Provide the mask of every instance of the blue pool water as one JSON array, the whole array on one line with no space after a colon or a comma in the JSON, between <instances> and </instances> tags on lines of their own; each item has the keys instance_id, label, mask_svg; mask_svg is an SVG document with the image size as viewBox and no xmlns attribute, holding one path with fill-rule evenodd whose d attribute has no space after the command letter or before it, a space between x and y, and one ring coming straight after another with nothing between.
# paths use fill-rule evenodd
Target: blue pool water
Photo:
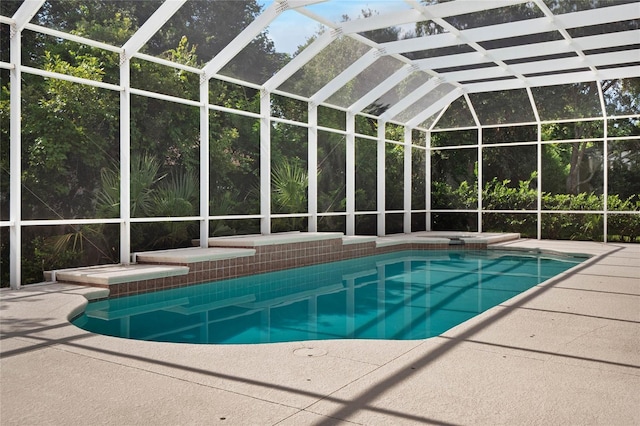
<instances>
[{"instance_id":1,"label":"blue pool water","mask_svg":"<svg viewBox=\"0 0 640 426\"><path fill-rule=\"evenodd\" d=\"M483 251L407 251L324 264L144 294L89 303L84 313L73 321L76 326L95 333L134 339L172 342L237 344L330 339L420 339L436 336L494 306L580 263L584 258L569 257L487 250Z\"/></svg>"}]
</instances>

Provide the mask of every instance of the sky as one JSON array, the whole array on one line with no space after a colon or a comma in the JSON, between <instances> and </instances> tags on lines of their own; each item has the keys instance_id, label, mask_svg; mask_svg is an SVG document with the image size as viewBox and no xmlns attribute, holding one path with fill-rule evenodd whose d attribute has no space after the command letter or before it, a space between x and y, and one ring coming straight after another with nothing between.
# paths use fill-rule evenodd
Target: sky
<instances>
[{"instance_id":1,"label":"sky","mask_svg":"<svg viewBox=\"0 0 640 426\"><path fill-rule=\"evenodd\" d=\"M268 28L268 33L273 41L278 52L294 53L299 45L302 44L320 28L318 23L294 11L284 11ZM364 10L370 9L376 12L382 13L392 10L396 10L407 5L397 0L331 0L326 2L306 6L309 10L333 22L339 22L345 14L354 19ZM274 0L257 0L266 9Z\"/></svg>"}]
</instances>

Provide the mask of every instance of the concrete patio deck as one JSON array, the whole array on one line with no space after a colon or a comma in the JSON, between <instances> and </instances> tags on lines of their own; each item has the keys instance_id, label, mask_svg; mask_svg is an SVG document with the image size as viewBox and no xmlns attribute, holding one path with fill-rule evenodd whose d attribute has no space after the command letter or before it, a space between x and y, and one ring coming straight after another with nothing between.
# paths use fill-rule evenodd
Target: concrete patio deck
<instances>
[{"instance_id":1,"label":"concrete patio deck","mask_svg":"<svg viewBox=\"0 0 640 426\"><path fill-rule=\"evenodd\" d=\"M4 425L142 424L314 425L355 424L378 425L419 424L485 424L640 425L640 245L558 241L517 240L498 245L592 254L596 256L571 270L493 308L435 338L416 341L322 341L253 345L197 345L134 341L92 334L72 326L67 319L87 302L83 294L104 290L57 284L29 286L19 291L0 291L0 423Z\"/></svg>"}]
</instances>

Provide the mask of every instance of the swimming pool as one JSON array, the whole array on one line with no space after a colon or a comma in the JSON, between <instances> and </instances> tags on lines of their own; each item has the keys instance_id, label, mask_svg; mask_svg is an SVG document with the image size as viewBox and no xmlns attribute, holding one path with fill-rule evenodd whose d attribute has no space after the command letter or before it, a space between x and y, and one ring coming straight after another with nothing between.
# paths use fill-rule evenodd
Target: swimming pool
<instances>
[{"instance_id":1,"label":"swimming pool","mask_svg":"<svg viewBox=\"0 0 640 426\"><path fill-rule=\"evenodd\" d=\"M244 344L329 339L390 339L401 340L422 339L438 335L490 308L582 262L585 258L568 256L488 250L473 251L446 250L442 251L406 251L329 263L125 297L91 302L82 314L71 322L78 327L96 333L134 339L186 343Z\"/></svg>"}]
</instances>

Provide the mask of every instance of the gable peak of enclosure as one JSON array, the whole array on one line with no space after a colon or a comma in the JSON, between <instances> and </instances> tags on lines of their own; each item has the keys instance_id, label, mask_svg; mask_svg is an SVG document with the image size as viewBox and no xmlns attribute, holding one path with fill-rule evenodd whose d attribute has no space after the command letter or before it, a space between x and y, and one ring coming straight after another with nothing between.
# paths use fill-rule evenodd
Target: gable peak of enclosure
<instances>
[{"instance_id":1,"label":"gable peak of enclosure","mask_svg":"<svg viewBox=\"0 0 640 426\"><path fill-rule=\"evenodd\" d=\"M2 286L43 281L44 272L82 266L137 263L139 253L197 245L208 249L209 238L253 234L266 235L290 231L340 233L346 236L382 236L425 231L516 232L526 237L640 242L640 0L617 0L1 0L0 9L0 141L0 173L0 279Z\"/></svg>"}]
</instances>

